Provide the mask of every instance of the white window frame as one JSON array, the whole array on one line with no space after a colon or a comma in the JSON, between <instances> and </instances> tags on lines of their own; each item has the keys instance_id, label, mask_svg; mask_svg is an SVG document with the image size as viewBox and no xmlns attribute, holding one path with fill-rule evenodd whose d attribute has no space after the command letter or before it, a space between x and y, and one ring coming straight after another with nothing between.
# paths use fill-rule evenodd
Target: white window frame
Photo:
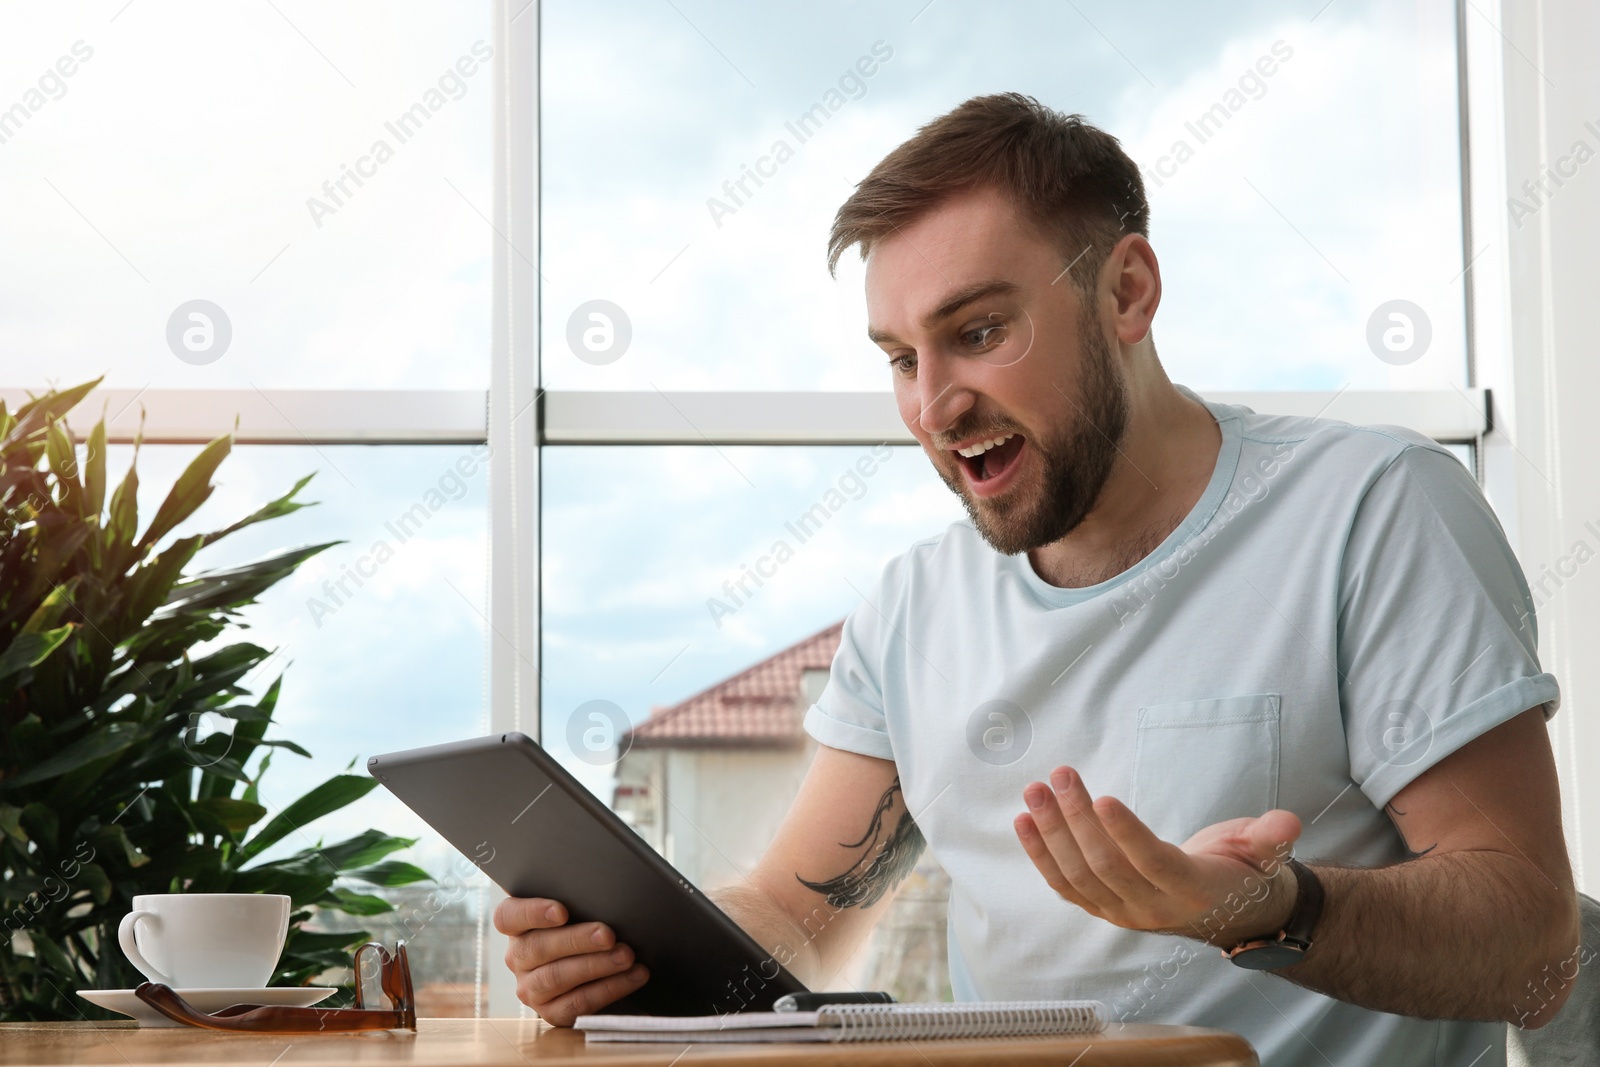
<instances>
[{"instance_id":1,"label":"white window frame","mask_svg":"<svg viewBox=\"0 0 1600 1067\"><path fill-rule=\"evenodd\" d=\"M1586 169L1563 183L1532 217L1512 223L1510 196L1527 199L1521 183L1541 176L1582 137L1594 150L1597 136L1584 124L1600 116L1600 87L1587 46L1600 34L1600 10L1585 0L1537 0L1531 3L1465 3L1465 59L1472 71L1471 206L1474 229L1474 332L1478 384L1493 390L1493 427L1479 452L1485 490L1507 531L1525 573L1537 591L1540 662L1560 683L1563 707L1550 724L1562 789L1563 819L1579 889L1600 896L1600 790L1588 789L1583 772L1600 752L1600 723L1586 712L1600 682L1600 578L1574 562L1576 544L1600 551L1600 480L1588 468L1600 454L1600 421L1590 409L1600 392L1600 321L1594 311L1595 235L1600 233L1600 183Z\"/></svg>"},{"instance_id":2,"label":"white window frame","mask_svg":"<svg viewBox=\"0 0 1600 1067\"><path fill-rule=\"evenodd\" d=\"M530 464L536 457L528 449L546 445L795 445L916 444L900 417L891 392L733 391L536 391L507 384L503 394L496 390L95 390L84 400L84 408L107 411L107 437L112 443L199 444L231 431L239 444L478 444L507 431L492 447ZM1444 443L1473 443L1487 430L1489 397L1483 389L1207 392L1207 399L1285 415L1324 416L1362 424L1402 424ZM0 389L0 398L12 405L25 401L26 391ZM500 395L520 397L520 403L495 404Z\"/></svg>"}]
</instances>

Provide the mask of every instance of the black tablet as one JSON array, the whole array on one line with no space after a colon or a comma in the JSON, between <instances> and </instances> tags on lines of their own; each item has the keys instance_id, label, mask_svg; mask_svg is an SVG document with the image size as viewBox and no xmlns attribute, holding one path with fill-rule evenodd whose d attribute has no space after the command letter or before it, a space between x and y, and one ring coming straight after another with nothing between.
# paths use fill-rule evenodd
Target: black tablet
<instances>
[{"instance_id":1,"label":"black tablet","mask_svg":"<svg viewBox=\"0 0 1600 1067\"><path fill-rule=\"evenodd\" d=\"M528 736L514 732L370 757L368 771L511 896L548 898L562 902L572 922L604 921L651 972L645 986L603 1010L622 1014L705 1015L771 1010L775 999L807 988Z\"/></svg>"}]
</instances>

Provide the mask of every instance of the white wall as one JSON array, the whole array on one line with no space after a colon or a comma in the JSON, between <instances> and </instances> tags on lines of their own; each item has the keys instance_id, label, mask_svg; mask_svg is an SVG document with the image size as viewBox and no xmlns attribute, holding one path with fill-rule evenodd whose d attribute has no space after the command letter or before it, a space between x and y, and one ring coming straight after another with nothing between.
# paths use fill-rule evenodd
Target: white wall
<instances>
[{"instance_id":1,"label":"white wall","mask_svg":"<svg viewBox=\"0 0 1600 1067\"><path fill-rule=\"evenodd\" d=\"M1483 441L1484 486L1507 528L1531 583L1548 591L1538 602L1541 658L1562 684L1562 709L1550 725L1562 780L1564 817L1581 890L1600 894L1600 793L1588 777L1600 754L1600 732L1592 709L1600 689L1600 567L1591 563L1600 553L1600 412L1600 317L1596 313L1600 230L1600 158L1562 164L1561 184L1541 196L1535 213L1513 218L1509 197L1533 204L1522 183L1540 180L1581 142L1600 154L1600 67L1594 56L1600 37L1600 6L1589 0L1512 0L1466 4L1473 119L1474 245L1485 249L1476 262L1478 381L1496 394L1496 429Z\"/></svg>"},{"instance_id":2,"label":"white wall","mask_svg":"<svg viewBox=\"0 0 1600 1067\"><path fill-rule=\"evenodd\" d=\"M754 867L790 807L816 747L809 739L805 747L785 750L729 749L667 750L666 793L667 859L695 884L707 890L737 880Z\"/></svg>"}]
</instances>

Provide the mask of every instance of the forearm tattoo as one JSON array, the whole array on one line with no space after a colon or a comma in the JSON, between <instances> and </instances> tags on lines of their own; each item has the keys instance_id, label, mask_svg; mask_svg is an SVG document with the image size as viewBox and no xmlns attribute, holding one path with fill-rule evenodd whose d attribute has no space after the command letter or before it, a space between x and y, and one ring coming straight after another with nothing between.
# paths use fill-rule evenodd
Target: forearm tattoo
<instances>
[{"instance_id":1,"label":"forearm tattoo","mask_svg":"<svg viewBox=\"0 0 1600 1067\"><path fill-rule=\"evenodd\" d=\"M887 891L901 882L913 869L925 846L925 841L908 809L902 810L892 832L879 848L886 815L895 807L896 797L902 794L898 776L881 797L865 834L856 842L840 843L840 847L860 851L859 858L844 872L830 879L814 883L796 875L797 880L808 888L823 895L829 906L839 908L858 906L866 908L877 902Z\"/></svg>"},{"instance_id":2,"label":"forearm tattoo","mask_svg":"<svg viewBox=\"0 0 1600 1067\"><path fill-rule=\"evenodd\" d=\"M1396 808L1392 802L1385 805L1385 809L1402 838L1402 842L1414 858L1429 854L1437 847L1437 842L1419 850L1412 847L1400 821L1406 813Z\"/></svg>"}]
</instances>

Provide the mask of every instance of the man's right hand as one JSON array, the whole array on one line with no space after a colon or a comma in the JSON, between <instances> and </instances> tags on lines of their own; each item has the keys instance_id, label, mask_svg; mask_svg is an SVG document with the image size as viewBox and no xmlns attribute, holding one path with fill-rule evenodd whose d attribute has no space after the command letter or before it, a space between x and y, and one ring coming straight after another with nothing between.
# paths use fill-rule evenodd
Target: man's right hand
<instances>
[{"instance_id":1,"label":"man's right hand","mask_svg":"<svg viewBox=\"0 0 1600 1067\"><path fill-rule=\"evenodd\" d=\"M601 922L567 925L568 912L559 902L535 898L508 898L500 903L493 916L496 929L510 937L505 962L516 977L518 998L551 1025L571 1026L579 1015L591 1014L640 988L649 979L646 967L636 963L631 948L617 943L613 932Z\"/></svg>"}]
</instances>

